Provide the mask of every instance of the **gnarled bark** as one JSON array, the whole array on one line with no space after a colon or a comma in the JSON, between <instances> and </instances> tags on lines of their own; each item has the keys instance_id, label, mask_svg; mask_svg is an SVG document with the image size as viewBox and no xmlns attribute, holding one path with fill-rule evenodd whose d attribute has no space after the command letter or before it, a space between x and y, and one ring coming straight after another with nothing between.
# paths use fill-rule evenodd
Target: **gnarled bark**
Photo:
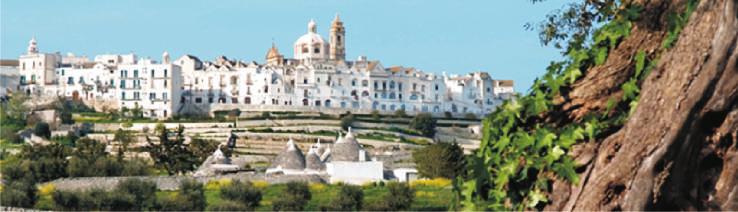
<instances>
[{"instance_id":1,"label":"gnarled bark","mask_svg":"<svg viewBox=\"0 0 738 212\"><path fill-rule=\"evenodd\" d=\"M580 185L571 185L566 182L555 181L551 197L552 202L546 209L561 210L738 210L738 50L738 3L734 0L703 0L698 5L673 48L663 52L656 67L642 84L640 100L636 110L621 129L598 142L578 145L572 152L579 163L584 164ZM639 49L654 51L659 48L665 29L657 27L653 28L637 25L630 36L616 48L603 66L593 68L574 86L564 107L577 108L570 111L569 115L573 120L591 110L600 110L609 97L620 95L615 90L630 76L631 59ZM652 19L647 21L663 20L665 9L684 2L656 0L645 2L647 12L652 12Z\"/></svg>"}]
</instances>

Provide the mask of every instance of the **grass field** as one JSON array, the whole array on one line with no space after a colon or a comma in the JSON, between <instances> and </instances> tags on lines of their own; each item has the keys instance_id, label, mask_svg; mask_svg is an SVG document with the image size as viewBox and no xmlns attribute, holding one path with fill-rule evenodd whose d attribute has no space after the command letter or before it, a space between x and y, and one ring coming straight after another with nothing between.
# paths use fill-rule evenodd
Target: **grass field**
<instances>
[{"instance_id":1,"label":"grass field","mask_svg":"<svg viewBox=\"0 0 738 212\"><path fill-rule=\"evenodd\" d=\"M451 184L448 180L434 179L411 184L415 191L415 196L411 210L422 211L430 211L447 210L449 204L452 198ZM329 205L331 201L336 195L338 191L338 186L327 184L313 183L309 185L312 197L305 209L308 211L319 211L322 206ZM272 211L272 200L277 199L281 197L286 186L285 184L266 185L266 182L256 182L254 185L262 189L262 200L256 210L259 211ZM368 205L375 204L381 201L388 192L387 188L383 186L373 185L362 186L364 194L363 205ZM208 205L216 205L223 201L220 197L219 188L221 186L210 183L205 186L205 191L206 201ZM159 191L156 196L161 197L175 194L177 191Z\"/></svg>"}]
</instances>

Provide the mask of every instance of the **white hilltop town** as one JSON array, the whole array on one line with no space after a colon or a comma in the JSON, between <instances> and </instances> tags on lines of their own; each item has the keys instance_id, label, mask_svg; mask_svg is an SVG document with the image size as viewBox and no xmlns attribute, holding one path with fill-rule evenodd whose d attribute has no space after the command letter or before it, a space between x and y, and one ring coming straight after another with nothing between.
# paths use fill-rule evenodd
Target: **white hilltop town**
<instances>
[{"instance_id":1,"label":"white hilltop town","mask_svg":"<svg viewBox=\"0 0 738 212\"><path fill-rule=\"evenodd\" d=\"M500 104L514 95L513 81L495 79L487 72L476 72L460 75L428 73L411 67L395 66L385 67L380 61L361 56L354 60L346 60L346 28L337 14L331 23L327 41L318 31L318 24L311 19L307 25L307 31L294 42L291 59L283 56L274 44L267 51L263 62L233 60L221 55L213 61L206 61L190 54L174 59L165 51L159 61L139 57L134 54L105 54L92 57L40 52L38 41L34 37L29 41L27 51L16 60L0 60L2 88L0 92L4 99L16 92L25 94L36 102L51 101L60 97L78 101L100 112L140 110L143 117L161 121L170 121L178 117L212 117L220 112L234 111L256 113L314 113L334 115L349 114L372 114L391 115L401 111L410 116L426 113L434 117L462 117L471 113L474 117L482 117L492 112ZM343 135L323 136L303 134L299 132L341 132L336 120L252 120L223 123L165 123L168 128L184 125L189 136L210 136L225 142L227 137L229 148L243 148L244 154L271 155L265 159L270 164L259 174L267 178L316 176L326 182L346 182L355 184L392 179L403 181L415 178L417 171L401 162L409 158L408 144L398 141L417 140L432 142L439 140L452 140L464 145L465 150L479 144L479 119L473 120L445 120L436 130L438 134L430 138L407 134L402 131L382 131L387 128L398 129L403 127L389 122L383 123L358 122ZM244 165L253 162L259 156L247 157L241 155L227 156L218 148L192 176L203 177L244 172ZM103 133L120 128L121 124L96 124L89 137L109 141L113 135ZM154 123L135 123L129 128L135 132L154 128ZM391 137L392 142L381 142L381 137ZM291 133L278 135L277 130Z\"/></svg>"}]
</instances>

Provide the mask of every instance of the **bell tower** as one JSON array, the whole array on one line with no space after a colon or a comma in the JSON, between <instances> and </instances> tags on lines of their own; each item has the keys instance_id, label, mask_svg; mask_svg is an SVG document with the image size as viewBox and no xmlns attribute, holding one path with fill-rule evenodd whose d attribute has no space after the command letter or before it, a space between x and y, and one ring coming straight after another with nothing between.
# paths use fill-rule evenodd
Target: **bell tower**
<instances>
[{"instance_id":1,"label":"bell tower","mask_svg":"<svg viewBox=\"0 0 738 212\"><path fill-rule=\"evenodd\" d=\"M342 61L345 60L345 29L343 23L340 19L337 13L331 25L330 36L329 35L330 43L330 59Z\"/></svg>"}]
</instances>

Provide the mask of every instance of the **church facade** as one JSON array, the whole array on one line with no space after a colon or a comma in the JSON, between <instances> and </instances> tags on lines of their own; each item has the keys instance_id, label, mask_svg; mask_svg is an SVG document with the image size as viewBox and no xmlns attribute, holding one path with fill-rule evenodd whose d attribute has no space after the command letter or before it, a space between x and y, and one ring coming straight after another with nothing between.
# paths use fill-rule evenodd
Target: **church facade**
<instances>
[{"instance_id":1,"label":"church facade","mask_svg":"<svg viewBox=\"0 0 738 212\"><path fill-rule=\"evenodd\" d=\"M92 62L86 58L67 55L40 53L34 38L29 44L28 53L19 57L20 89L28 94L70 97L116 109L140 108L146 117L161 118L187 114L207 114L219 110L274 110L347 111L362 113L374 111L389 113L403 109L409 114L425 112L437 115L447 112L454 114L472 113L482 115L489 113L499 104L514 95L512 80L495 80L487 72L476 72L463 75L452 75L427 73L414 68L398 66L385 67L378 61L360 57L353 61L345 59L346 45L346 29L337 15L331 24L327 41L318 32L317 24L312 20L308 23L307 32L293 43L293 58L286 58L274 45L267 51L264 63L237 61L221 56L212 61L204 61L192 55L184 55L173 61L165 51L160 62L139 58L132 54L124 55L97 55Z\"/></svg>"}]
</instances>

